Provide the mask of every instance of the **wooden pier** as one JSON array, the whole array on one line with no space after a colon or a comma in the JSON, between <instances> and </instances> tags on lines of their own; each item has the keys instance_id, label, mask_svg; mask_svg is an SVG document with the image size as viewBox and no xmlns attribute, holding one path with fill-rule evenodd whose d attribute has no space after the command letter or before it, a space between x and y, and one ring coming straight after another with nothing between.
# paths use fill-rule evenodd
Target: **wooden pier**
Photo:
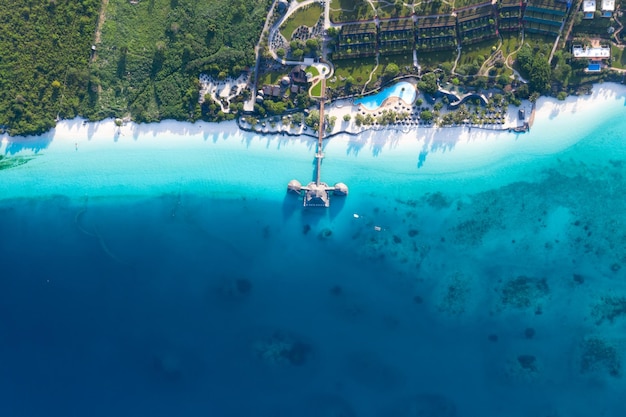
<instances>
[{"instance_id":1,"label":"wooden pier","mask_svg":"<svg viewBox=\"0 0 626 417\"><path fill-rule=\"evenodd\" d=\"M321 167L321 162L323 158L323 138L325 125L324 120L324 112L325 90L325 77L321 81L322 95L320 99L319 112L319 121L318 138L318 142L316 152L317 165L316 180L316 184L319 185L320 183Z\"/></svg>"},{"instance_id":2,"label":"wooden pier","mask_svg":"<svg viewBox=\"0 0 626 417\"><path fill-rule=\"evenodd\" d=\"M342 183L338 183L331 187L327 184L321 181L321 164L324 157L323 150L323 141L325 126L324 110L325 92L325 78L321 79L322 95L320 99L319 110L319 120L318 139L315 156L316 160L316 170L315 181L303 186L296 180L290 181L288 185L288 192L299 194L304 190L303 207L330 207L330 191L334 195L345 196L349 193L346 185Z\"/></svg>"}]
</instances>

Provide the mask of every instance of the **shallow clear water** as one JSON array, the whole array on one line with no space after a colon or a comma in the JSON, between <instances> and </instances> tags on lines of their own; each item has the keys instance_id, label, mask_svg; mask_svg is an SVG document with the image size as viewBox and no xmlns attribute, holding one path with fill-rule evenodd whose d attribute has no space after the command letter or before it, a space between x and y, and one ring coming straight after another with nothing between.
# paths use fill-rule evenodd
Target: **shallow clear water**
<instances>
[{"instance_id":1,"label":"shallow clear water","mask_svg":"<svg viewBox=\"0 0 626 417\"><path fill-rule=\"evenodd\" d=\"M624 416L624 338L626 291L626 230L624 219L626 184L625 108L623 96L583 128L570 127L569 116L555 114L539 120L529 135L482 136L470 131L469 141L434 143L436 137L400 146L361 139L332 139L327 145L322 178L329 182L344 181L351 187L346 199L334 198L328 211L303 211L300 200L283 192L290 178L309 179L313 174L313 150L311 142L216 133L177 144L177 139L137 138L100 146L98 140L45 146L35 158L17 167L0 171L0 253L3 261L0 282L0 407L6 416L247 416L563 416Z\"/></svg>"},{"instance_id":2,"label":"shallow clear water","mask_svg":"<svg viewBox=\"0 0 626 417\"><path fill-rule=\"evenodd\" d=\"M368 110L377 110L387 99L396 97L402 99L406 104L411 105L414 101L416 97L416 91L413 84L406 82L400 82L392 86L388 87L373 95L361 98L362 99L355 100L355 104L360 104Z\"/></svg>"}]
</instances>

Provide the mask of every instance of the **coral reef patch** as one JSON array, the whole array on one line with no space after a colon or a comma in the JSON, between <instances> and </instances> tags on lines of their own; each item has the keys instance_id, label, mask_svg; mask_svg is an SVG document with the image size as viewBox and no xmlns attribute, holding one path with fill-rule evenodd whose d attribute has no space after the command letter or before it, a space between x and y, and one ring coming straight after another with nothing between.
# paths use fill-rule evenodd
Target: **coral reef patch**
<instances>
[{"instance_id":1,"label":"coral reef patch","mask_svg":"<svg viewBox=\"0 0 626 417\"><path fill-rule=\"evenodd\" d=\"M284 332L275 332L268 338L256 341L253 345L253 350L256 356L266 362L272 364L284 364L296 366L304 365L312 351L312 346L296 338L292 335Z\"/></svg>"},{"instance_id":2,"label":"coral reef patch","mask_svg":"<svg viewBox=\"0 0 626 417\"><path fill-rule=\"evenodd\" d=\"M582 344L582 350L580 364L580 373L584 374L592 372L605 371L611 376L616 377L621 376L621 358L617 348L603 339L594 336L585 339Z\"/></svg>"},{"instance_id":3,"label":"coral reef patch","mask_svg":"<svg viewBox=\"0 0 626 417\"><path fill-rule=\"evenodd\" d=\"M599 325L606 321L613 323L616 318L626 315L626 297L622 296L605 296L601 297L600 301L593 306L592 311L592 315L596 321L596 324Z\"/></svg>"},{"instance_id":4,"label":"coral reef patch","mask_svg":"<svg viewBox=\"0 0 626 417\"><path fill-rule=\"evenodd\" d=\"M519 309L524 309L533 306L537 307L540 302L549 294L549 288L546 278L527 277L522 275L506 281L500 291L500 300L502 305L509 306Z\"/></svg>"}]
</instances>

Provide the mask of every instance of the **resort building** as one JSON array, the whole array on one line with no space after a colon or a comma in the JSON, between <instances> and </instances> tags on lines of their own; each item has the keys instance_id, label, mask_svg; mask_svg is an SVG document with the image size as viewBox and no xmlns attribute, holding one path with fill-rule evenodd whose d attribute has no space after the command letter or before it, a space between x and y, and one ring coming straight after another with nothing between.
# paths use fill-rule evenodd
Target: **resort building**
<instances>
[{"instance_id":1,"label":"resort building","mask_svg":"<svg viewBox=\"0 0 626 417\"><path fill-rule=\"evenodd\" d=\"M610 47L603 46L597 47L584 47L580 45L573 45L572 51L574 58L600 59L609 59L611 55L611 51Z\"/></svg>"},{"instance_id":2,"label":"resort building","mask_svg":"<svg viewBox=\"0 0 626 417\"><path fill-rule=\"evenodd\" d=\"M606 17L608 18L612 17L613 13L615 10L615 0L602 0L601 10L602 12L602 17Z\"/></svg>"},{"instance_id":3,"label":"resort building","mask_svg":"<svg viewBox=\"0 0 626 417\"><path fill-rule=\"evenodd\" d=\"M308 80L306 75L305 68L301 65L297 65L291 70L290 75L289 75L293 83L304 84L308 83Z\"/></svg>"},{"instance_id":4,"label":"resort building","mask_svg":"<svg viewBox=\"0 0 626 417\"><path fill-rule=\"evenodd\" d=\"M339 32L337 43L333 57L341 59L346 58L356 58L374 56L376 55L377 41L377 29L375 23L363 23L361 24L347 24L342 26Z\"/></svg>"},{"instance_id":5,"label":"resort building","mask_svg":"<svg viewBox=\"0 0 626 417\"><path fill-rule=\"evenodd\" d=\"M277 85L264 85L262 88L261 93L262 91L264 97L281 97L285 94L281 91L281 86Z\"/></svg>"},{"instance_id":6,"label":"resort building","mask_svg":"<svg viewBox=\"0 0 626 417\"><path fill-rule=\"evenodd\" d=\"M474 44L489 39L497 37L495 8L491 2L470 6L456 10L458 26L459 38L461 45Z\"/></svg>"},{"instance_id":7,"label":"resort building","mask_svg":"<svg viewBox=\"0 0 626 417\"><path fill-rule=\"evenodd\" d=\"M412 19L399 19L401 20L385 21L380 22L379 27L379 52L383 55L388 55L412 51L415 40L415 26Z\"/></svg>"},{"instance_id":8,"label":"resort building","mask_svg":"<svg viewBox=\"0 0 626 417\"><path fill-rule=\"evenodd\" d=\"M589 63L586 72L600 72L605 64L604 64L603 60L608 60L611 56L611 51L610 47L603 46L597 47L585 47L578 45L574 45L572 49L572 53L574 58L581 59L589 59Z\"/></svg>"},{"instance_id":9,"label":"resort building","mask_svg":"<svg viewBox=\"0 0 626 417\"><path fill-rule=\"evenodd\" d=\"M415 37L416 43L416 49L419 51L434 51L452 49L456 48L457 44L456 27L456 18L452 15L438 15L434 16L417 17Z\"/></svg>"},{"instance_id":10,"label":"resort building","mask_svg":"<svg viewBox=\"0 0 626 417\"><path fill-rule=\"evenodd\" d=\"M596 1L594 0L584 0L583 3L583 15L584 19L593 19L596 9Z\"/></svg>"},{"instance_id":11,"label":"resort building","mask_svg":"<svg viewBox=\"0 0 626 417\"><path fill-rule=\"evenodd\" d=\"M565 19L568 8L568 3L552 0L528 0L527 4L524 11L524 15L523 19L525 31L531 33L536 33L556 37L559 33L561 27Z\"/></svg>"},{"instance_id":12,"label":"resort building","mask_svg":"<svg viewBox=\"0 0 626 417\"><path fill-rule=\"evenodd\" d=\"M498 25L500 31L517 31L521 29L522 23L522 1L518 0L499 0L498 7Z\"/></svg>"}]
</instances>

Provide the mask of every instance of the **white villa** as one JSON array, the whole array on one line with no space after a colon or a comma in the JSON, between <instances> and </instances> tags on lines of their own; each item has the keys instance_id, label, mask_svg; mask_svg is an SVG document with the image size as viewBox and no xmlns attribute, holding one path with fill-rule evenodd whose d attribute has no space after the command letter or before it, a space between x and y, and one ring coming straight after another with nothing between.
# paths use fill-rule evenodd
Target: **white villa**
<instances>
[{"instance_id":1,"label":"white villa","mask_svg":"<svg viewBox=\"0 0 626 417\"><path fill-rule=\"evenodd\" d=\"M611 51L610 47L606 47L602 46L598 47L584 47L580 45L573 45L572 52L575 58L600 59L608 59L611 55Z\"/></svg>"},{"instance_id":2,"label":"white villa","mask_svg":"<svg viewBox=\"0 0 626 417\"><path fill-rule=\"evenodd\" d=\"M596 10L596 1L594 0L584 0L583 3L583 8L584 18L587 19L592 19L594 18L594 14Z\"/></svg>"},{"instance_id":3,"label":"white villa","mask_svg":"<svg viewBox=\"0 0 626 417\"><path fill-rule=\"evenodd\" d=\"M572 51L574 58L582 58L589 59L589 64L585 72L600 72L605 65L602 61L606 59L609 59L611 55L611 51L610 47L603 46L595 47L585 47L578 45L573 45Z\"/></svg>"},{"instance_id":4,"label":"white villa","mask_svg":"<svg viewBox=\"0 0 626 417\"><path fill-rule=\"evenodd\" d=\"M602 0L601 10L602 12L602 17L606 17L610 18L615 10L615 0Z\"/></svg>"}]
</instances>

